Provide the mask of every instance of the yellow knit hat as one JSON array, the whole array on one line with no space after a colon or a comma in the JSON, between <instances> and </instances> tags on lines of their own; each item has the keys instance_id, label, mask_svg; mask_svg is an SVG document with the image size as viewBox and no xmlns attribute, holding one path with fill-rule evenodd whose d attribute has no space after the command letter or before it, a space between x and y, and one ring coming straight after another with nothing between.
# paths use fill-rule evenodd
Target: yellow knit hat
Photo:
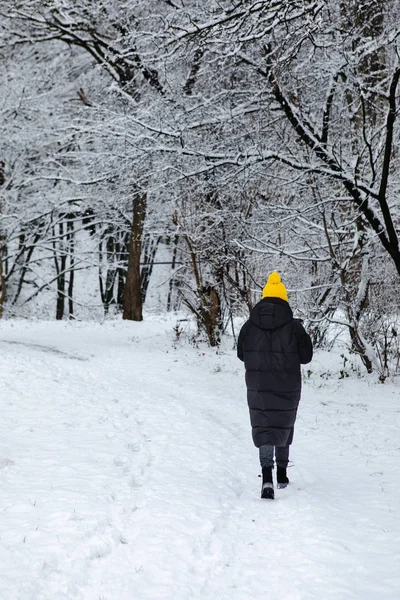
<instances>
[{"instance_id":1,"label":"yellow knit hat","mask_svg":"<svg viewBox=\"0 0 400 600\"><path fill-rule=\"evenodd\" d=\"M264 288L262 294L262 298L269 297L275 297L280 298L286 301L288 301L287 291L285 286L281 281L280 275L276 272L273 272L269 275L267 283Z\"/></svg>"}]
</instances>

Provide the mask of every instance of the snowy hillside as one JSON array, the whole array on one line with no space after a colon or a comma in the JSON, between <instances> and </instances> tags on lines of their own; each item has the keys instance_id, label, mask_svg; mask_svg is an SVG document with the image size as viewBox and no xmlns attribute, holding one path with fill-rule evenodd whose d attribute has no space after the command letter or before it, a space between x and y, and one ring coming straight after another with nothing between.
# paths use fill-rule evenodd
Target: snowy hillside
<instances>
[{"instance_id":1,"label":"snowy hillside","mask_svg":"<svg viewBox=\"0 0 400 600\"><path fill-rule=\"evenodd\" d=\"M262 600L399 600L400 592L399 393L395 381L381 385L369 378L359 379L354 374L339 380L343 361L338 354L319 353L305 372L305 385L292 449L289 488L276 491L276 501L261 501L258 456L251 439L242 366L227 339L219 352L189 344L184 338L174 344L173 322L154 318L142 323L110 322L106 324L3 322L0 327L1 420L0 425L0 600Z\"/></svg>"}]
</instances>

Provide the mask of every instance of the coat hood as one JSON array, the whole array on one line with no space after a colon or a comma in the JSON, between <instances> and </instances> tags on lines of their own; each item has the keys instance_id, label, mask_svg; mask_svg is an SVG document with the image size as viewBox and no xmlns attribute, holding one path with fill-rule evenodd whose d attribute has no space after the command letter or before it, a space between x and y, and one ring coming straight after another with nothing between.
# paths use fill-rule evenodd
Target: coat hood
<instances>
[{"instance_id":1,"label":"coat hood","mask_svg":"<svg viewBox=\"0 0 400 600\"><path fill-rule=\"evenodd\" d=\"M277 329L293 319L293 314L288 302L279 298L271 297L267 297L258 302L250 314L250 321L260 328L268 330Z\"/></svg>"}]
</instances>

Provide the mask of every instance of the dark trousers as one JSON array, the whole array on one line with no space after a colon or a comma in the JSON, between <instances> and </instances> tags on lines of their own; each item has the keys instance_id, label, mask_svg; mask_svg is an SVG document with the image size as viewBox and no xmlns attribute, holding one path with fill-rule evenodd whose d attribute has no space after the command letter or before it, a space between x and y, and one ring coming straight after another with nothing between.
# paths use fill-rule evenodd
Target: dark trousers
<instances>
[{"instance_id":1,"label":"dark trousers","mask_svg":"<svg viewBox=\"0 0 400 600\"><path fill-rule=\"evenodd\" d=\"M281 447L277 446L275 447L271 445L263 445L259 447L260 464L262 468L273 467L274 465L274 449L275 451L275 457L277 466L286 468L288 466L289 454L289 446L285 446Z\"/></svg>"}]
</instances>

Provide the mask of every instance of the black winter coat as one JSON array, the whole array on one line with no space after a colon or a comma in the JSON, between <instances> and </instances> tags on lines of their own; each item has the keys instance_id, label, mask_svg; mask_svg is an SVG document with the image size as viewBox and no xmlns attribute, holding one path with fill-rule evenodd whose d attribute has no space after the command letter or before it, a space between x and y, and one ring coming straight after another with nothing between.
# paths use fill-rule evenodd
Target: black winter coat
<instances>
[{"instance_id":1,"label":"black winter coat","mask_svg":"<svg viewBox=\"0 0 400 600\"><path fill-rule=\"evenodd\" d=\"M293 318L293 314L288 302L276 297L268 297L261 300L250 313L250 318L243 326L239 335L237 353L240 360L245 361L247 396L249 406L253 440L256 447L266 444L277 446L286 446L292 443L295 421L301 394L301 364L306 364L311 361L313 353L312 342L300 321Z\"/></svg>"}]
</instances>

